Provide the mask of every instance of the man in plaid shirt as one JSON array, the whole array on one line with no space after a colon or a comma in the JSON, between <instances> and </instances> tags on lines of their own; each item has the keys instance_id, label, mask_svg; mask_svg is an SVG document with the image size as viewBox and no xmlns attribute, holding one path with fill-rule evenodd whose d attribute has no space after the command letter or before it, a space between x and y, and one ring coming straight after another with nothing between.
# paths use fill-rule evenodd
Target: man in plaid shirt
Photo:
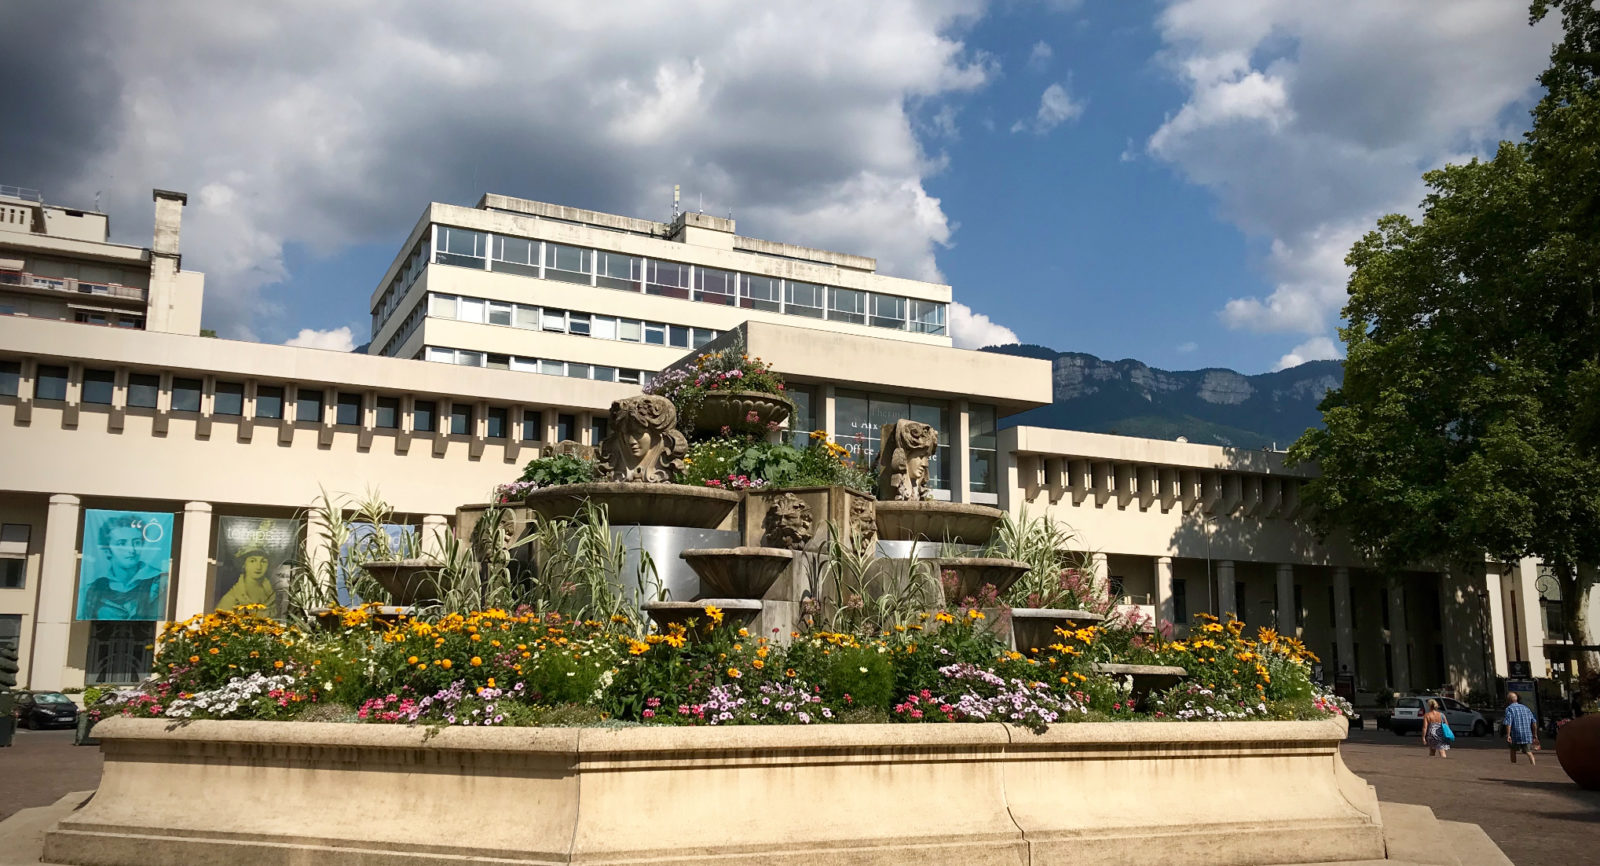
<instances>
[{"instance_id":1,"label":"man in plaid shirt","mask_svg":"<svg viewBox=\"0 0 1600 866\"><path fill-rule=\"evenodd\" d=\"M1520 702L1520 696L1512 691L1508 696L1509 703L1505 711L1504 720L1507 741L1510 748L1510 761L1516 764L1519 751L1528 756L1531 765L1536 763L1533 753L1532 745L1534 741L1534 727L1536 720L1533 712Z\"/></svg>"}]
</instances>

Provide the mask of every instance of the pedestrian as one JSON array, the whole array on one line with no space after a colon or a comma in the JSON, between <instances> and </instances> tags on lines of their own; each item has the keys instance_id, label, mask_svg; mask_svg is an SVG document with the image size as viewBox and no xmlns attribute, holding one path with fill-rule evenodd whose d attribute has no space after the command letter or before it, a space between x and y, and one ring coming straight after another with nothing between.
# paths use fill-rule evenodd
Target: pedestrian
<instances>
[{"instance_id":1,"label":"pedestrian","mask_svg":"<svg viewBox=\"0 0 1600 866\"><path fill-rule=\"evenodd\" d=\"M1431 698L1427 704L1428 710L1423 717L1422 736L1430 757L1448 757L1447 753L1450 747L1449 741L1445 736L1444 731L1447 721L1437 700Z\"/></svg>"},{"instance_id":2,"label":"pedestrian","mask_svg":"<svg viewBox=\"0 0 1600 866\"><path fill-rule=\"evenodd\" d=\"M1509 703L1506 708L1503 722L1506 732L1506 740L1510 749L1510 759L1512 763L1517 763L1519 751L1528 756L1530 764L1537 764L1533 753L1535 740L1534 727L1536 720L1533 712L1520 702L1519 693L1511 692L1508 696Z\"/></svg>"}]
</instances>

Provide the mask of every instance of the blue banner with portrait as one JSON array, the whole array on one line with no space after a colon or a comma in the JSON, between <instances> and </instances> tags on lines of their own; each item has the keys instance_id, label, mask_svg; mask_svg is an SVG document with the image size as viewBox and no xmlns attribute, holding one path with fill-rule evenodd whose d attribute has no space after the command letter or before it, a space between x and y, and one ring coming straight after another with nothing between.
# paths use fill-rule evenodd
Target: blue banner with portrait
<instances>
[{"instance_id":1,"label":"blue banner with portrait","mask_svg":"<svg viewBox=\"0 0 1600 866\"><path fill-rule=\"evenodd\" d=\"M174 514L90 509L84 512L83 546L78 588L77 619L81 621L151 621L166 619L168 585L171 566Z\"/></svg>"}]
</instances>

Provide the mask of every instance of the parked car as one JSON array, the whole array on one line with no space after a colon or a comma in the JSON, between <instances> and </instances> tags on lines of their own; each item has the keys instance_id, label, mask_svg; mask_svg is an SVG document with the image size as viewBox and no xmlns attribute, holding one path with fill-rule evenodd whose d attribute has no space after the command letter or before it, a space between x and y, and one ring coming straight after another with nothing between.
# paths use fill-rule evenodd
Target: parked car
<instances>
[{"instance_id":1,"label":"parked car","mask_svg":"<svg viewBox=\"0 0 1600 866\"><path fill-rule=\"evenodd\" d=\"M20 726L32 729L52 727L75 727L79 710L76 704L67 696L58 692L28 692L17 695L17 714Z\"/></svg>"},{"instance_id":2,"label":"parked car","mask_svg":"<svg viewBox=\"0 0 1600 866\"><path fill-rule=\"evenodd\" d=\"M1455 699L1436 695L1415 695L1398 698L1395 702L1389 726L1397 735L1421 732L1423 724L1423 718L1427 712L1427 705L1430 700L1438 701L1452 731L1458 735L1486 736L1491 730L1490 723L1480 714Z\"/></svg>"}]
</instances>

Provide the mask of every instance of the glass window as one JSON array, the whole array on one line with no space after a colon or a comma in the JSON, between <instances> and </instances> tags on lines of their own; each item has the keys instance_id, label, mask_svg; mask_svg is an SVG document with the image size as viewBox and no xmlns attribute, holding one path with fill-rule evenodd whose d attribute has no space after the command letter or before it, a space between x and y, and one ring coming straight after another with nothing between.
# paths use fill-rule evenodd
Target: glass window
<instances>
[{"instance_id":1,"label":"glass window","mask_svg":"<svg viewBox=\"0 0 1600 866\"><path fill-rule=\"evenodd\" d=\"M637 320L622 319L617 322L617 338L624 341L639 342L643 341L643 323Z\"/></svg>"},{"instance_id":2,"label":"glass window","mask_svg":"<svg viewBox=\"0 0 1600 866\"><path fill-rule=\"evenodd\" d=\"M672 325L668 325L668 344L673 347L688 348L690 340L690 329L684 326Z\"/></svg>"},{"instance_id":3,"label":"glass window","mask_svg":"<svg viewBox=\"0 0 1600 866\"><path fill-rule=\"evenodd\" d=\"M487 251L487 237L486 233L436 225L437 252L435 261L439 263L482 268Z\"/></svg>"},{"instance_id":4,"label":"glass window","mask_svg":"<svg viewBox=\"0 0 1600 866\"><path fill-rule=\"evenodd\" d=\"M740 287L740 305L747 308L777 312L781 310L781 281L776 278L757 275L741 274L739 279Z\"/></svg>"},{"instance_id":5,"label":"glass window","mask_svg":"<svg viewBox=\"0 0 1600 866\"><path fill-rule=\"evenodd\" d=\"M485 303L482 299L464 298L459 299L458 303L457 320L476 323L484 323L485 309Z\"/></svg>"},{"instance_id":6,"label":"glass window","mask_svg":"<svg viewBox=\"0 0 1600 866\"><path fill-rule=\"evenodd\" d=\"M524 409L521 427L521 441L535 442L542 441L544 433L542 411L534 409Z\"/></svg>"},{"instance_id":7,"label":"glass window","mask_svg":"<svg viewBox=\"0 0 1600 866\"><path fill-rule=\"evenodd\" d=\"M789 281L785 282L786 296L785 312L798 315L816 318L822 318L824 314L823 303L823 287L815 284Z\"/></svg>"},{"instance_id":8,"label":"glass window","mask_svg":"<svg viewBox=\"0 0 1600 866\"><path fill-rule=\"evenodd\" d=\"M597 339L617 340L617 320L611 317L601 316L591 316L591 336Z\"/></svg>"},{"instance_id":9,"label":"glass window","mask_svg":"<svg viewBox=\"0 0 1600 866\"><path fill-rule=\"evenodd\" d=\"M457 312L457 297L450 295L430 294L429 299L429 316L455 319Z\"/></svg>"},{"instance_id":10,"label":"glass window","mask_svg":"<svg viewBox=\"0 0 1600 866\"><path fill-rule=\"evenodd\" d=\"M137 408L157 408L160 388L160 378L159 374L141 373L130 373L127 406Z\"/></svg>"},{"instance_id":11,"label":"glass window","mask_svg":"<svg viewBox=\"0 0 1600 866\"><path fill-rule=\"evenodd\" d=\"M376 399L375 412L375 427L382 429L395 429L399 428L400 406L400 398L396 397L381 396Z\"/></svg>"},{"instance_id":12,"label":"glass window","mask_svg":"<svg viewBox=\"0 0 1600 866\"><path fill-rule=\"evenodd\" d=\"M573 313L568 314L568 332L573 335L590 336L590 318L589 314Z\"/></svg>"},{"instance_id":13,"label":"glass window","mask_svg":"<svg viewBox=\"0 0 1600 866\"><path fill-rule=\"evenodd\" d=\"M929 466L929 485L931 489L950 490L950 475L953 438L949 424L949 412L947 404L942 401L912 399L909 404L907 417L914 421L929 424L938 432L938 444Z\"/></svg>"},{"instance_id":14,"label":"glass window","mask_svg":"<svg viewBox=\"0 0 1600 866\"><path fill-rule=\"evenodd\" d=\"M694 270L694 300L731 306L736 303L736 281L734 273L721 270L701 267Z\"/></svg>"},{"instance_id":15,"label":"glass window","mask_svg":"<svg viewBox=\"0 0 1600 866\"><path fill-rule=\"evenodd\" d=\"M872 426L870 415L870 397L865 393L838 389L835 395L835 430L831 431L836 443L849 450L856 466L869 469L873 466L872 456L875 455L880 432Z\"/></svg>"},{"instance_id":16,"label":"glass window","mask_svg":"<svg viewBox=\"0 0 1600 866\"><path fill-rule=\"evenodd\" d=\"M598 258L597 285L608 288L633 291L639 291L643 268L643 262L640 257L608 252L600 252Z\"/></svg>"},{"instance_id":17,"label":"glass window","mask_svg":"<svg viewBox=\"0 0 1600 866\"><path fill-rule=\"evenodd\" d=\"M115 384L115 372L110 370L91 370L84 370L82 393L82 402L86 404L92 404L111 405Z\"/></svg>"},{"instance_id":18,"label":"glass window","mask_svg":"<svg viewBox=\"0 0 1600 866\"><path fill-rule=\"evenodd\" d=\"M591 378L591 365L572 362L567 362L567 377L572 378L588 379Z\"/></svg>"},{"instance_id":19,"label":"glass window","mask_svg":"<svg viewBox=\"0 0 1600 866\"><path fill-rule=\"evenodd\" d=\"M589 445L599 446L605 440L608 430L608 419L601 416L594 416L591 421Z\"/></svg>"},{"instance_id":20,"label":"glass window","mask_svg":"<svg viewBox=\"0 0 1600 866\"><path fill-rule=\"evenodd\" d=\"M14 651L18 650L20 646L21 622L22 616L17 614L0 615L0 646L5 646Z\"/></svg>"},{"instance_id":21,"label":"glass window","mask_svg":"<svg viewBox=\"0 0 1600 866\"><path fill-rule=\"evenodd\" d=\"M543 330L555 332L566 332L566 311L544 308L541 319Z\"/></svg>"},{"instance_id":22,"label":"glass window","mask_svg":"<svg viewBox=\"0 0 1600 866\"><path fill-rule=\"evenodd\" d=\"M818 427L813 412L812 395L808 389L790 386L784 391L793 403L795 408L790 418L790 444L797 448L805 448L809 443L809 434Z\"/></svg>"},{"instance_id":23,"label":"glass window","mask_svg":"<svg viewBox=\"0 0 1600 866\"><path fill-rule=\"evenodd\" d=\"M337 394L335 424L346 426L360 426L362 422L362 396L358 393L341 392Z\"/></svg>"},{"instance_id":24,"label":"glass window","mask_svg":"<svg viewBox=\"0 0 1600 866\"><path fill-rule=\"evenodd\" d=\"M650 294L683 299L689 299L690 266L681 264L651 260L647 263L645 291Z\"/></svg>"},{"instance_id":25,"label":"glass window","mask_svg":"<svg viewBox=\"0 0 1600 866\"><path fill-rule=\"evenodd\" d=\"M545 243L545 279L585 284L590 283L590 275L593 270L593 250L551 243Z\"/></svg>"},{"instance_id":26,"label":"glass window","mask_svg":"<svg viewBox=\"0 0 1600 866\"><path fill-rule=\"evenodd\" d=\"M68 368L62 365L37 365L35 392L35 398L43 400L66 400Z\"/></svg>"},{"instance_id":27,"label":"glass window","mask_svg":"<svg viewBox=\"0 0 1600 866\"><path fill-rule=\"evenodd\" d=\"M510 363L510 368L512 371L527 372L539 372L539 364L538 360L519 356L512 356Z\"/></svg>"},{"instance_id":28,"label":"glass window","mask_svg":"<svg viewBox=\"0 0 1600 866\"><path fill-rule=\"evenodd\" d=\"M242 416L244 405L244 383L224 382L217 382L215 386L213 410L214 414L228 416Z\"/></svg>"},{"instance_id":29,"label":"glass window","mask_svg":"<svg viewBox=\"0 0 1600 866\"><path fill-rule=\"evenodd\" d=\"M969 487L971 492L997 493L996 434L996 409L992 406L974 404L969 406L968 415L970 464Z\"/></svg>"},{"instance_id":30,"label":"glass window","mask_svg":"<svg viewBox=\"0 0 1600 866\"><path fill-rule=\"evenodd\" d=\"M0 559L0 589L25 589L26 569L26 558L20 557L6 557ZM6 634L0 626L0 646L6 643Z\"/></svg>"},{"instance_id":31,"label":"glass window","mask_svg":"<svg viewBox=\"0 0 1600 866\"><path fill-rule=\"evenodd\" d=\"M646 322L644 325L644 343L654 345L665 345L666 341L666 325L659 323Z\"/></svg>"},{"instance_id":32,"label":"glass window","mask_svg":"<svg viewBox=\"0 0 1600 866\"><path fill-rule=\"evenodd\" d=\"M491 269L498 272L504 272L528 276L539 276L538 260L539 242L534 240L496 235L494 239L494 253Z\"/></svg>"},{"instance_id":33,"label":"glass window","mask_svg":"<svg viewBox=\"0 0 1600 866\"><path fill-rule=\"evenodd\" d=\"M538 329L540 325L539 308L520 305L516 305L515 311L514 325L519 328Z\"/></svg>"},{"instance_id":34,"label":"glass window","mask_svg":"<svg viewBox=\"0 0 1600 866\"><path fill-rule=\"evenodd\" d=\"M456 357L456 362L458 365L478 367L484 366L485 357L484 353L480 352L464 350L458 350Z\"/></svg>"},{"instance_id":35,"label":"glass window","mask_svg":"<svg viewBox=\"0 0 1600 866\"><path fill-rule=\"evenodd\" d=\"M201 380L190 378L174 378L172 385L172 411L191 412L199 412L201 407L201 395L203 384Z\"/></svg>"},{"instance_id":36,"label":"glass window","mask_svg":"<svg viewBox=\"0 0 1600 866\"><path fill-rule=\"evenodd\" d=\"M297 422L321 423L323 414L323 394L319 391L302 387L297 390Z\"/></svg>"},{"instance_id":37,"label":"glass window","mask_svg":"<svg viewBox=\"0 0 1600 866\"><path fill-rule=\"evenodd\" d=\"M255 404L255 417L261 419L281 419L283 410L283 388L274 386L258 386ZM130 383L130 405L131 403L132 388Z\"/></svg>"},{"instance_id":38,"label":"glass window","mask_svg":"<svg viewBox=\"0 0 1600 866\"><path fill-rule=\"evenodd\" d=\"M21 373L21 362L9 361L0 361L0 396L17 396L19 393Z\"/></svg>"},{"instance_id":39,"label":"glass window","mask_svg":"<svg viewBox=\"0 0 1600 866\"><path fill-rule=\"evenodd\" d=\"M642 379L647 379L648 377L643 375L641 371L629 369L618 369L617 374L619 383L634 384L639 384Z\"/></svg>"},{"instance_id":40,"label":"glass window","mask_svg":"<svg viewBox=\"0 0 1600 866\"><path fill-rule=\"evenodd\" d=\"M717 332L713 330L700 328L693 328L691 335L691 343L694 348L700 348L716 338Z\"/></svg>"},{"instance_id":41,"label":"glass window","mask_svg":"<svg viewBox=\"0 0 1600 866\"><path fill-rule=\"evenodd\" d=\"M616 381L616 368L608 366L598 365L594 365L592 368L593 373L592 378L599 381L605 381L609 382Z\"/></svg>"},{"instance_id":42,"label":"glass window","mask_svg":"<svg viewBox=\"0 0 1600 866\"><path fill-rule=\"evenodd\" d=\"M489 302L487 308L487 320L489 324L502 325L512 325L512 305L504 303Z\"/></svg>"},{"instance_id":43,"label":"glass window","mask_svg":"<svg viewBox=\"0 0 1600 866\"><path fill-rule=\"evenodd\" d=\"M510 370L510 356L505 354L489 353L486 355L485 366L490 369L505 370Z\"/></svg>"},{"instance_id":44,"label":"glass window","mask_svg":"<svg viewBox=\"0 0 1600 866\"><path fill-rule=\"evenodd\" d=\"M118 317L117 324L119 327L132 328L142 328L144 323L143 317L122 315Z\"/></svg>"},{"instance_id":45,"label":"glass window","mask_svg":"<svg viewBox=\"0 0 1600 866\"><path fill-rule=\"evenodd\" d=\"M543 374L561 376L565 375L566 365L564 361L545 359L540 361L539 372Z\"/></svg>"},{"instance_id":46,"label":"glass window","mask_svg":"<svg viewBox=\"0 0 1600 866\"><path fill-rule=\"evenodd\" d=\"M864 324L866 320L866 301L867 293L855 290L836 288L830 288L829 293L829 305L827 318L830 320Z\"/></svg>"},{"instance_id":47,"label":"glass window","mask_svg":"<svg viewBox=\"0 0 1600 866\"><path fill-rule=\"evenodd\" d=\"M415 400L413 406L413 431L420 433L430 433L435 431L436 426L437 410L436 403L432 401Z\"/></svg>"},{"instance_id":48,"label":"glass window","mask_svg":"<svg viewBox=\"0 0 1600 866\"><path fill-rule=\"evenodd\" d=\"M910 299L910 312L911 330L916 332L943 336L946 332L946 305L938 302Z\"/></svg>"},{"instance_id":49,"label":"glass window","mask_svg":"<svg viewBox=\"0 0 1600 866\"><path fill-rule=\"evenodd\" d=\"M432 362L455 363L455 351L451 349L436 347L426 347L426 359Z\"/></svg>"},{"instance_id":50,"label":"glass window","mask_svg":"<svg viewBox=\"0 0 1600 866\"><path fill-rule=\"evenodd\" d=\"M871 315L870 324L874 326L904 330L906 325L906 299L901 297L879 294L872 294L871 299Z\"/></svg>"},{"instance_id":51,"label":"glass window","mask_svg":"<svg viewBox=\"0 0 1600 866\"><path fill-rule=\"evenodd\" d=\"M473 435L473 407L469 404L452 401L449 420L450 428L449 432L453 435Z\"/></svg>"},{"instance_id":52,"label":"glass window","mask_svg":"<svg viewBox=\"0 0 1600 866\"><path fill-rule=\"evenodd\" d=\"M486 437L493 439L506 439L508 409L501 407L491 407L487 410L486 421Z\"/></svg>"},{"instance_id":53,"label":"glass window","mask_svg":"<svg viewBox=\"0 0 1600 866\"><path fill-rule=\"evenodd\" d=\"M557 426L557 441L576 441L576 415L568 414L563 413L558 415Z\"/></svg>"},{"instance_id":54,"label":"glass window","mask_svg":"<svg viewBox=\"0 0 1600 866\"><path fill-rule=\"evenodd\" d=\"M151 671L153 658L152 647L155 641L155 623L148 621L95 621L90 624L88 639L85 678L87 684L136 683L146 678Z\"/></svg>"}]
</instances>

